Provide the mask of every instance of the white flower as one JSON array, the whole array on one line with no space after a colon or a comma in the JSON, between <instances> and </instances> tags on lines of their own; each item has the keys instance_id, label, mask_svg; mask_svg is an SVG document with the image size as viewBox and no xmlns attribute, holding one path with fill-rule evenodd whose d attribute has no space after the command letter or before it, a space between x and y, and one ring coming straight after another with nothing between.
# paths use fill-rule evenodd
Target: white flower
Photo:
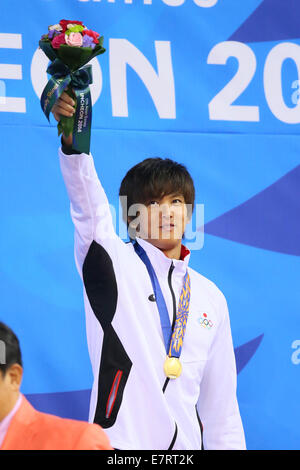
<instances>
[{"instance_id":1,"label":"white flower","mask_svg":"<svg viewBox=\"0 0 300 470\"><path fill-rule=\"evenodd\" d=\"M54 30L58 31L62 31L63 28L59 25L61 24L57 24L53 25L50 25L48 28L49 31Z\"/></svg>"}]
</instances>

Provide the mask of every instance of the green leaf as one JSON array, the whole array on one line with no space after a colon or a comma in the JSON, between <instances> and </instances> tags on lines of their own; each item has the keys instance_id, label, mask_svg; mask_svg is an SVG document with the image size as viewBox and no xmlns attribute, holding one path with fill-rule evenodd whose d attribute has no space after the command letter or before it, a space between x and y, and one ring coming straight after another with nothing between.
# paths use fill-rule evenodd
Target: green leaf
<instances>
[{"instance_id":1,"label":"green leaf","mask_svg":"<svg viewBox=\"0 0 300 470\"><path fill-rule=\"evenodd\" d=\"M62 134L63 130L60 120L57 126L58 132L58 136L60 136Z\"/></svg>"},{"instance_id":2,"label":"green leaf","mask_svg":"<svg viewBox=\"0 0 300 470\"><path fill-rule=\"evenodd\" d=\"M105 52L106 50L107 49L103 48L100 42L100 39L103 39L102 40L102 44L104 39L102 36L101 38L100 37L99 40L99 44L97 44L95 48L94 47L93 52L91 56L90 60L99 55Z\"/></svg>"},{"instance_id":3,"label":"green leaf","mask_svg":"<svg viewBox=\"0 0 300 470\"><path fill-rule=\"evenodd\" d=\"M103 39L103 35L99 40L99 44L97 44L93 50L91 47L82 47L70 46L66 44L62 44L58 49L54 49L49 41L39 41L39 46L51 61L53 61L58 58L67 66L69 67L71 71L75 71L85 65L89 62L95 57L107 51L102 46L104 38Z\"/></svg>"},{"instance_id":4,"label":"green leaf","mask_svg":"<svg viewBox=\"0 0 300 470\"><path fill-rule=\"evenodd\" d=\"M43 51L49 59L49 60L54 61L57 57L56 49L55 51L52 46L50 41L44 41L40 40L39 42L39 46Z\"/></svg>"},{"instance_id":5,"label":"green leaf","mask_svg":"<svg viewBox=\"0 0 300 470\"><path fill-rule=\"evenodd\" d=\"M69 35L72 32L82 32L84 29L84 27L80 25L74 25L72 28L68 28L65 33L65 34Z\"/></svg>"},{"instance_id":6,"label":"green leaf","mask_svg":"<svg viewBox=\"0 0 300 470\"><path fill-rule=\"evenodd\" d=\"M69 46L63 43L59 48L57 54L61 61L70 68L71 71L74 71L80 68L84 65L89 62L92 54L92 48L82 47Z\"/></svg>"},{"instance_id":7,"label":"green leaf","mask_svg":"<svg viewBox=\"0 0 300 470\"><path fill-rule=\"evenodd\" d=\"M61 120L60 121L61 127L63 134L67 137L71 134L73 133L75 115L71 117L61 116Z\"/></svg>"}]
</instances>

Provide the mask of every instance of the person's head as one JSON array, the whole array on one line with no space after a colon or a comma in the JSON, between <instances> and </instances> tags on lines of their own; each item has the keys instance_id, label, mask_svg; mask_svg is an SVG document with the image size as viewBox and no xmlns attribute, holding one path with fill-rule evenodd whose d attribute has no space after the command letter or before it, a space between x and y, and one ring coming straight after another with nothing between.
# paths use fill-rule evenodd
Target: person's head
<instances>
[{"instance_id":1,"label":"person's head","mask_svg":"<svg viewBox=\"0 0 300 470\"><path fill-rule=\"evenodd\" d=\"M18 338L10 328L0 321L0 423L4 418L12 409L18 397L22 379L23 371L21 352Z\"/></svg>"},{"instance_id":2,"label":"person's head","mask_svg":"<svg viewBox=\"0 0 300 470\"><path fill-rule=\"evenodd\" d=\"M181 243L185 228L192 215L195 198L195 190L193 181L186 167L168 158L148 158L131 168L122 180L119 192L123 213L123 218L127 225L130 238L133 239L137 236L146 240L162 250L169 250Z\"/></svg>"}]
</instances>

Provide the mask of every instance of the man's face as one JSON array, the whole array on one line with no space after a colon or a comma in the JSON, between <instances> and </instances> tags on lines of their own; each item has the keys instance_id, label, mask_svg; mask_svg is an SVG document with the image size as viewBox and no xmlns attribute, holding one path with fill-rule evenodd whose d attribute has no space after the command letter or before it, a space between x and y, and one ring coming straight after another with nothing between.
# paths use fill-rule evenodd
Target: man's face
<instances>
[{"instance_id":1,"label":"man's face","mask_svg":"<svg viewBox=\"0 0 300 470\"><path fill-rule=\"evenodd\" d=\"M7 370L4 376L0 370L0 423L14 406L19 395L19 391L22 378L22 368L19 364L14 364L7 369Z\"/></svg>"},{"instance_id":2,"label":"man's face","mask_svg":"<svg viewBox=\"0 0 300 470\"><path fill-rule=\"evenodd\" d=\"M138 223L136 235L146 240L158 248L165 250L171 249L181 243L183 234L188 221L187 212L187 207L184 198L182 194L172 194L164 196L160 199L154 199L146 206L140 205L139 216L135 219L134 224Z\"/></svg>"}]
</instances>

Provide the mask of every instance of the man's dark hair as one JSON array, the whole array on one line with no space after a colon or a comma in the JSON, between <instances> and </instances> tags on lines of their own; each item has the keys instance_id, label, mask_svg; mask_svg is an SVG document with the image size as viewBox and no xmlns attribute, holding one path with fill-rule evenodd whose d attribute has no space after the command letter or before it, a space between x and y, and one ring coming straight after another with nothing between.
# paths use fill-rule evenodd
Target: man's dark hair
<instances>
[{"instance_id":1,"label":"man's dark hair","mask_svg":"<svg viewBox=\"0 0 300 470\"><path fill-rule=\"evenodd\" d=\"M191 215L194 207L195 195L195 190L193 180L185 166L174 161L168 158L147 158L130 169L122 180L119 192L119 196L127 196L127 207L122 199L121 204L123 212L123 218L128 227L128 220L126 208L130 208L134 204L140 203L147 205L154 199L158 198L160 199L169 194L183 194L185 201L190 207L189 215Z\"/></svg>"},{"instance_id":2,"label":"man's dark hair","mask_svg":"<svg viewBox=\"0 0 300 470\"><path fill-rule=\"evenodd\" d=\"M4 376L9 368L16 363L23 367L20 346L19 341L17 337L13 331L6 325L0 321L0 339L1 345L4 345L4 365L0 360L0 373Z\"/></svg>"}]
</instances>

